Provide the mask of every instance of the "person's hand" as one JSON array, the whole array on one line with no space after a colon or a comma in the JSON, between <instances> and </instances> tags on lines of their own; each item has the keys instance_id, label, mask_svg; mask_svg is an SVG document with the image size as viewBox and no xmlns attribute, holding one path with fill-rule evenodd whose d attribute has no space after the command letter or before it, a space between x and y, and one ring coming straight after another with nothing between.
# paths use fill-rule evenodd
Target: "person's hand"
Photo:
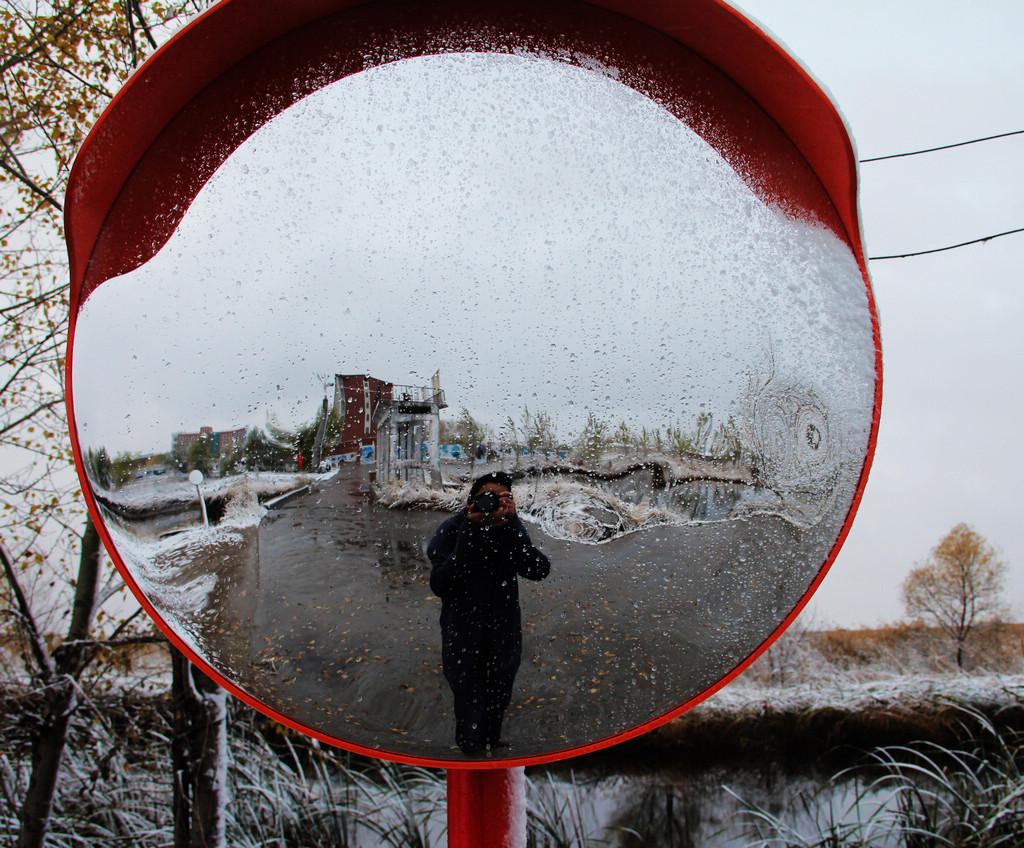
<instances>
[{"instance_id":1,"label":"person's hand","mask_svg":"<svg viewBox=\"0 0 1024 848\"><path fill-rule=\"evenodd\" d=\"M471 501L465 508L465 512L469 521L474 524L481 525L489 518L489 515L480 511Z\"/></svg>"}]
</instances>

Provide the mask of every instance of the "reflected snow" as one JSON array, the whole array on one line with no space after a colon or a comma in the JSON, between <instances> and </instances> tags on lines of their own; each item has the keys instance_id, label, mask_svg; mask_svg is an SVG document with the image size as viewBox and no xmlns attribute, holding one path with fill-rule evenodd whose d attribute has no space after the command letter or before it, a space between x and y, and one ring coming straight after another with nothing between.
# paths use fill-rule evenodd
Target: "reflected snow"
<instances>
[{"instance_id":1,"label":"reflected snow","mask_svg":"<svg viewBox=\"0 0 1024 848\"><path fill-rule=\"evenodd\" d=\"M129 562L135 573L154 577L145 586L156 606L192 638L198 651L243 688L296 720L358 743L400 753L463 759L451 737L451 694L440 672L439 601L430 593L425 545L445 513L387 509L366 497L366 476L351 465L266 514L257 528L235 528L230 536L181 556L174 552ZM552 574L543 583L520 583L525 648L504 730L516 757L574 747L610 735L665 712L711 685L749 653L752 645L766 637L807 588L841 523L841 515L807 532L772 515L637 532L597 545L554 539L532 528L534 538L552 561ZM206 598L184 595L200 576L217 578ZM130 557L135 548L116 530L119 549Z\"/></svg>"}]
</instances>

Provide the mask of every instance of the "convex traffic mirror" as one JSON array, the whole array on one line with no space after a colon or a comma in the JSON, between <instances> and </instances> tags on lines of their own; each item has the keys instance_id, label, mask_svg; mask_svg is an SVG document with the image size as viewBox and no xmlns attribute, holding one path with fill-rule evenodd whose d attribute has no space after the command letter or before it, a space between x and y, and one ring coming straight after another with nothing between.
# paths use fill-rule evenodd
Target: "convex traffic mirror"
<instances>
[{"instance_id":1,"label":"convex traffic mirror","mask_svg":"<svg viewBox=\"0 0 1024 848\"><path fill-rule=\"evenodd\" d=\"M855 222L783 126L721 69L653 26L569 2L484 13L442 3L429 11L383 3L341 12L281 36L216 78L155 134L106 215L80 279L72 356L75 439L90 503L129 582L177 644L250 704L324 739L390 757L433 764L534 762L594 748L666 719L735 673L799 608L836 554L862 490L878 418L878 333ZM765 37L734 15L726 25L762 44ZM799 77L826 116L835 112L811 82ZM115 143L99 126L94 148Z\"/></svg>"}]
</instances>

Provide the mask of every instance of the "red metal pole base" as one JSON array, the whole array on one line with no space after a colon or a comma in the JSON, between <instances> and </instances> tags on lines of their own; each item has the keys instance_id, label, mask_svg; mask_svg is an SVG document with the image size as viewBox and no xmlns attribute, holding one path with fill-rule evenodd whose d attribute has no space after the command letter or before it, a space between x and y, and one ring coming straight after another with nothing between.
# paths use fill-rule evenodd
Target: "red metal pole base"
<instances>
[{"instance_id":1,"label":"red metal pole base","mask_svg":"<svg viewBox=\"0 0 1024 848\"><path fill-rule=\"evenodd\" d=\"M448 848L526 848L526 809L524 768L480 770L447 770Z\"/></svg>"}]
</instances>

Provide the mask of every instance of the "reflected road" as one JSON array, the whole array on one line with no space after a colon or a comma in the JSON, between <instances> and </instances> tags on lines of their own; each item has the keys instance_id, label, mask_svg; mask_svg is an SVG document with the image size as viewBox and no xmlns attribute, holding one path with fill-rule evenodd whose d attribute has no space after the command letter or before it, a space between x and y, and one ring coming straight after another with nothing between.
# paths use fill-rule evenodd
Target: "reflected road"
<instances>
[{"instance_id":1,"label":"reflected road","mask_svg":"<svg viewBox=\"0 0 1024 848\"><path fill-rule=\"evenodd\" d=\"M293 719L351 742L403 754L463 760L454 742L451 693L441 673L439 601L430 591L425 547L445 512L391 510L374 506L364 492L359 468L349 468L271 511L247 538L246 555L207 563L219 573L201 646L214 665L257 698ZM825 559L836 530L828 520L811 531L800 530L777 518L763 517L684 527L661 527L594 546L555 540L530 526L531 538L552 559L551 577L540 583L520 581L524 637L523 658L504 729L510 758L534 755L594 742L664 713L710 686L750 653L791 609Z\"/></svg>"}]
</instances>

